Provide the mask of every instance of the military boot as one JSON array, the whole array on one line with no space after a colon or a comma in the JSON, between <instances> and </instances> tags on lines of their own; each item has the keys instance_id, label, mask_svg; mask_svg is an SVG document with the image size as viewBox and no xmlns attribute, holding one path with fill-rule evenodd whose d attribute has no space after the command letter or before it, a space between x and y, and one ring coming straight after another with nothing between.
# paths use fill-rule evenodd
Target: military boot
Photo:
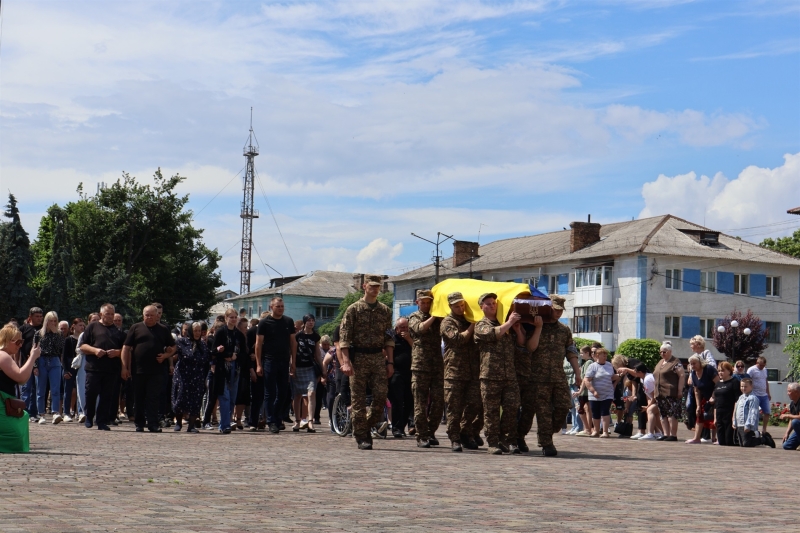
<instances>
[{"instance_id":1,"label":"military boot","mask_svg":"<svg viewBox=\"0 0 800 533\"><path fill-rule=\"evenodd\" d=\"M554 445L550 445L544 446L542 452L544 456L548 457L552 457L557 456L557 451Z\"/></svg>"},{"instance_id":2,"label":"military boot","mask_svg":"<svg viewBox=\"0 0 800 533\"><path fill-rule=\"evenodd\" d=\"M503 443L498 443L496 447L501 450L502 453L509 453L509 448Z\"/></svg>"},{"instance_id":3,"label":"military boot","mask_svg":"<svg viewBox=\"0 0 800 533\"><path fill-rule=\"evenodd\" d=\"M417 439L417 447L422 448L429 448L431 447L429 441L424 439Z\"/></svg>"},{"instance_id":4,"label":"military boot","mask_svg":"<svg viewBox=\"0 0 800 533\"><path fill-rule=\"evenodd\" d=\"M503 452L499 447L495 447L489 446L487 450L489 454L494 455L501 455L504 453Z\"/></svg>"},{"instance_id":5,"label":"military boot","mask_svg":"<svg viewBox=\"0 0 800 533\"><path fill-rule=\"evenodd\" d=\"M474 439L471 437L469 437L465 440L461 441L464 448L471 450L477 450L478 446Z\"/></svg>"},{"instance_id":6,"label":"military boot","mask_svg":"<svg viewBox=\"0 0 800 533\"><path fill-rule=\"evenodd\" d=\"M529 452L529 448L526 443L524 438L518 438L517 441L517 446L520 452L524 453L528 453Z\"/></svg>"}]
</instances>

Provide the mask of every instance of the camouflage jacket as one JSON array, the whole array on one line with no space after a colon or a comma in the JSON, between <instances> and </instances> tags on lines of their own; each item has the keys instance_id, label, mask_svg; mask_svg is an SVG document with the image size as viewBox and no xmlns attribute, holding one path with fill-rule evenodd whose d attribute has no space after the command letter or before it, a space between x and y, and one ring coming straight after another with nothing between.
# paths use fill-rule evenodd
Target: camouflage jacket
<instances>
[{"instance_id":1,"label":"camouflage jacket","mask_svg":"<svg viewBox=\"0 0 800 533\"><path fill-rule=\"evenodd\" d=\"M392 327L391 321L393 312L385 305L379 302L372 306L362 298L346 308L340 329L340 348L349 348L349 354L352 359L356 348L371 350L379 350L385 347L394 347L394 341L390 334Z\"/></svg>"},{"instance_id":2,"label":"camouflage jacket","mask_svg":"<svg viewBox=\"0 0 800 533\"><path fill-rule=\"evenodd\" d=\"M485 317L475 325L474 335L480 354L480 379L485 380L501 381L503 380L516 381L516 374L514 365L515 351L515 338L510 331L498 338L496 328L500 326L499 322L490 320Z\"/></svg>"},{"instance_id":3,"label":"camouflage jacket","mask_svg":"<svg viewBox=\"0 0 800 533\"><path fill-rule=\"evenodd\" d=\"M432 316L428 313L424 313L417 311L408 316L409 331L413 341L412 356L412 371L423 372L442 372L443 364L441 345L441 338L439 330L439 323L440 319L436 319L426 331L421 331L422 323Z\"/></svg>"},{"instance_id":4,"label":"camouflage jacket","mask_svg":"<svg viewBox=\"0 0 800 533\"><path fill-rule=\"evenodd\" d=\"M532 368L531 373L531 381L545 383L566 383L566 375L564 371L564 358L577 361L579 357L567 349L573 342L571 330L565 325L559 322L544 324L537 349L531 355Z\"/></svg>"},{"instance_id":5,"label":"camouflage jacket","mask_svg":"<svg viewBox=\"0 0 800 533\"><path fill-rule=\"evenodd\" d=\"M480 372L480 357L478 348L473 339L465 334L470 324L465 317L455 315L451 313L441 321L440 333L445 345L444 360L444 379L466 381L479 378Z\"/></svg>"}]
</instances>

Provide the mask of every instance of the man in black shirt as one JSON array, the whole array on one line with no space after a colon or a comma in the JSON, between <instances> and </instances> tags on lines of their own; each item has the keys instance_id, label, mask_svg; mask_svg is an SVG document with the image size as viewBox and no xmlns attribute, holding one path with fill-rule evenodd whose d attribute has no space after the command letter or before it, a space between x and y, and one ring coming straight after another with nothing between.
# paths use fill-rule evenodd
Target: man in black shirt
<instances>
[{"instance_id":1,"label":"man in black shirt","mask_svg":"<svg viewBox=\"0 0 800 533\"><path fill-rule=\"evenodd\" d=\"M42 309L38 307L32 307L29 312L29 316L20 328L23 342L19 352L19 359L18 363L20 367L26 362L33 346L33 342L36 331L41 329L44 313ZM38 421L36 377L38 373L38 369L34 369L26 383L21 386L21 399L25 402L27 410L32 421Z\"/></svg>"},{"instance_id":2,"label":"man in black shirt","mask_svg":"<svg viewBox=\"0 0 800 533\"><path fill-rule=\"evenodd\" d=\"M149 305L143 309L143 322L135 324L129 329L122 353L122 377L126 380L130 373L132 359L135 363L135 374L133 378L135 402L135 423L137 432L142 432L146 423L150 432L161 432L158 417L158 406L165 376L169 370L169 360L176 350L175 342L168 328L158 322L158 311L155 306Z\"/></svg>"},{"instance_id":3,"label":"man in black shirt","mask_svg":"<svg viewBox=\"0 0 800 533\"><path fill-rule=\"evenodd\" d=\"M107 303L100 308L100 321L90 323L83 334L83 343L80 350L86 355L85 369L86 373L85 395L86 399L85 416L86 414L85 427L91 428L95 419L95 410L97 407L97 429L109 431L108 423L114 420L116 413L114 397L115 386L121 376L121 366L120 359L125 338L122 332L115 326L113 321L115 312L114 305Z\"/></svg>"},{"instance_id":4,"label":"man in black shirt","mask_svg":"<svg viewBox=\"0 0 800 533\"><path fill-rule=\"evenodd\" d=\"M413 341L410 336L407 317L402 317L397 320L392 336L395 342L394 357L394 373L389 380L389 399L392 406L392 433L395 438L401 438L405 436L404 429L409 420L409 414L413 412L413 398L411 382L411 362Z\"/></svg>"},{"instance_id":5,"label":"man in black shirt","mask_svg":"<svg viewBox=\"0 0 800 533\"><path fill-rule=\"evenodd\" d=\"M250 409L246 411L246 418L250 431L258 431L259 419L262 406L264 402L264 377L256 375L255 380L251 382L251 398ZM250 367L255 375L256 363L256 353L255 348L259 319L252 319L246 335L247 344L250 351Z\"/></svg>"},{"instance_id":6,"label":"man in black shirt","mask_svg":"<svg viewBox=\"0 0 800 533\"><path fill-rule=\"evenodd\" d=\"M280 429L281 417L281 407L288 400L288 381L289 375L294 375L297 346L294 322L291 318L284 315L284 303L282 298L274 297L270 304L271 314L259 322L256 339L256 355L257 375L264 375L267 414L267 422L270 432L278 433Z\"/></svg>"}]
</instances>

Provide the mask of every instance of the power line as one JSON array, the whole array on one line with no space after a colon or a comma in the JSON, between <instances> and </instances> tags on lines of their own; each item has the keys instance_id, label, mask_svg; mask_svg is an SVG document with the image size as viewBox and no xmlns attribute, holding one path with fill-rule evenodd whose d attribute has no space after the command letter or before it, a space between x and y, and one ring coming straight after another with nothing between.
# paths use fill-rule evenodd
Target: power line
<instances>
[{"instance_id":1,"label":"power line","mask_svg":"<svg viewBox=\"0 0 800 533\"><path fill-rule=\"evenodd\" d=\"M290 252L288 246L282 233L277 220L272 209L259 175L256 170L255 174L261 190L263 196L268 206L269 210L283 243L292 264L297 274L299 275L299 270L298 270Z\"/></svg>"},{"instance_id":2,"label":"power line","mask_svg":"<svg viewBox=\"0 0 800 533\"><path fill-rule=\"evenodd\" d=\"M244 166L240 171L235 174L231 179L200 211L194 214L196 216L203 212L234 180L239 176L244 168Z\"/></svg>"}]
</instances>

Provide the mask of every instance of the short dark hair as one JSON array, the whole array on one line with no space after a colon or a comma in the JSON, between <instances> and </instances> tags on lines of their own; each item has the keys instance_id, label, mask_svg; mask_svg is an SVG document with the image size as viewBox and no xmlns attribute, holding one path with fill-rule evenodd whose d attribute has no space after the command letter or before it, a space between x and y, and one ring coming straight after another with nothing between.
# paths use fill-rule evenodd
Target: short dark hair
<instances>
[{"instance_id":1,"label":"short dark hair","mask_svg":"<svg viewBox=\"0 0 800 533\"><path fill-rule=\"evenodd\" d=\"M35 314L44 314L44 312L42 308L38 307L31 307L29 311L29 316L33 316Z\"/></svg>"},{"instance_id":2,"label":"short dark hair","mask_svg":"<svg viewBox=\"0 0 800 533\"><path fill-rule=\"evenodd\" d=\"M647 374L649 370L648 369L646 365L642 363L637 364L634 369L636 373L640 372L646 374Z\"/></svg>"},{"instance_id":3,"label":"short dark hair","mask_svg":"<svg viewBox=\"0 0 800 533\"><path fill-rule=\"evenodd\" d=\"M604 346L599 342L595 342L597 341L593 342L592 341L591 347L596 349L601 348Z\"/></svg>"}]
</instances>

